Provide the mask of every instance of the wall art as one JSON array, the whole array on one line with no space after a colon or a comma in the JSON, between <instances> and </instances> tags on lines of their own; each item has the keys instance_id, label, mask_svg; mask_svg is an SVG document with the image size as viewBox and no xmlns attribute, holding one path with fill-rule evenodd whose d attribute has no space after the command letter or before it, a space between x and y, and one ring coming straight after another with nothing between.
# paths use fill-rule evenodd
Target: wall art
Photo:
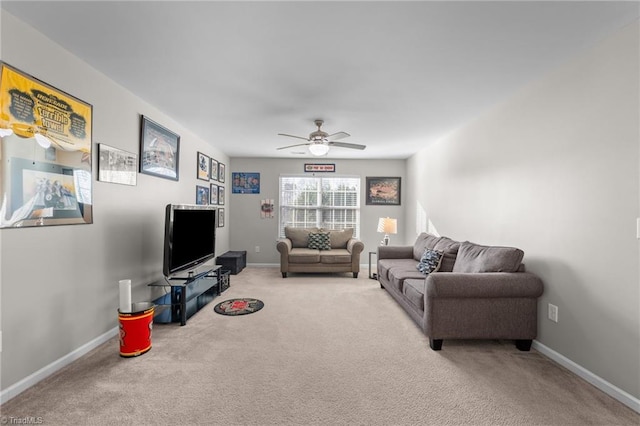
<instances>
[{"instance_id":1,"label":"wall art","mask_svg":"<svg viewBox=\"0 0 640 426\"><path fill-rule=\"evenodd\" d=\"M179 158L180 136L172 132L164 127L142 115L141 135L140 142L140 173L178 181L179 179Z\"/></svg>"},{"instance_id":2,"label":"wall art","mask_svg":"<svg viewBox=\"0 0 640 426\"><path fill-rule=\"evenodd\" d=\"M89 224L93 222L92 193L92 105L85 102L5 63L0 62L0 137L2 149L2 160L0 164L0 213L0 228L43 226L75 224Z\"/></svg>"},{"instance_id":3,"label":"wall art","mask_svg":"<svg viewBox=\"0 0 640 426\"><path fill-rule=\"evenodd\" d=\"M135 186L137 182L137 155L101 143L98 146L98 181Z\"/></svg>"},{"instance_id":4,"label":"wall art","mask_svg":"<svg viewBox=\"0 0 640 426\"><path fill-rule=\"evenodd\" d=\"M196 204L201 205L207 205L209 204L210 194L210 190L207 186L196 185Z\"/></svg>"},{"instance_id":5,"label":"wall art","mask_svg":"<svg viewBox=\"0 0 640 426\"><path fill-rule=\"evenodd\" d=\"M366 177L366 205L401 205L401 177Z\"/></svg>"},{"instance_id":6,"label":"wall art","mask_svg":"<svg viewBox=\"0 0 640 426\"><path fill-rule=\"evenodd\" d=\"M260 173L246 172L232 172L232 193L245 194L260 194Z\"/></svg>"},{"instance_id":7,"label":"wall art","mask_svg":"<svg viewBox=\"0 0 640 426\"><path fill-rule=\"evenodd\" d=\"M209 181L210 177L210 157L200 152L197 152L197 179L202 180Z\"/></svg>"}]
</instances>

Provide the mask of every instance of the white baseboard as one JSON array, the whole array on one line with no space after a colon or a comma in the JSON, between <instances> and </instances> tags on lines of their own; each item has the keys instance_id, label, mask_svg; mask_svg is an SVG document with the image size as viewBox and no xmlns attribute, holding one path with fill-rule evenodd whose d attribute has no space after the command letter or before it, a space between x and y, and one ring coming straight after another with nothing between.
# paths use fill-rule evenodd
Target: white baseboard
<instances>
[{"instance_id":1,"label":"white baseboard","mask_svg":"<svg viewBox=\"0 0 640 426\"><path fill-rule=\"evenodd\" d=\"M0 404L3 404L39 382L43 380L59 370L73 362L112 338L118 335L119 331L119 326L114 328L59 359L5 389L0 392Z\"/></svg>"},{"instance_id":2,"label":"white baseboard","mask_svg":"<svg viewBox=\"0 0 640 426\"><path fill-rule=\"evenodd\" d=\"M640 413L640 400L632 395L617 387L607 381L555 351L537 341L534 340L532 347L542 354L569 370L605 393L637 412Z\"/></svg>"}]
</instances>

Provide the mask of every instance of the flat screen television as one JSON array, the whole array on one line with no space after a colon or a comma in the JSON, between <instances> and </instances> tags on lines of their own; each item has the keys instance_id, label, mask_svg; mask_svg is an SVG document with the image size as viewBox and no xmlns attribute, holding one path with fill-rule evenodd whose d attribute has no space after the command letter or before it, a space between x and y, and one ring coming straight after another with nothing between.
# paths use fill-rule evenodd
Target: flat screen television
<instances>
[{"instance_id":1,"label":"flat screen television","mask_svg":"<svg viewBox=\"0 0 640 426\"><path fill-rule=\"evenodd\" d=\"M215 246L217 219L217 208L213 206L203 205L177 204L167 204L165 214L164 254L163 271L165 277L169 278L182 271L192 271L211 259L215 257Z\"/></svg>"}]
</instances>

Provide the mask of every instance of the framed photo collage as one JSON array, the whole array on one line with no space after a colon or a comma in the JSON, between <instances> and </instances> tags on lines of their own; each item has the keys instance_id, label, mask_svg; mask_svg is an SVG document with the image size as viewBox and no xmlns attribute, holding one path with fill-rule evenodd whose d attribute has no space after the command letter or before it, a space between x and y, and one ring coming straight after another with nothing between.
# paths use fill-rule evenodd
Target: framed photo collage
<instances>
[{"instance_id":1,"label":"framed photo collage","mask_svg":"<svg viewBox=\"0 0 640 426\"><path fill-rule=\"evenodd\" d=\"M224 185L225 181L226 168L225 164L220 162L201 152L197 152L197 179L208 182L208 185L196 184L196 204L205 205L214 205L225 206L226 190ZM224 217L224 208L218 208L218 226L223 227L225 222Z\"/></svg>"}]
</instances>

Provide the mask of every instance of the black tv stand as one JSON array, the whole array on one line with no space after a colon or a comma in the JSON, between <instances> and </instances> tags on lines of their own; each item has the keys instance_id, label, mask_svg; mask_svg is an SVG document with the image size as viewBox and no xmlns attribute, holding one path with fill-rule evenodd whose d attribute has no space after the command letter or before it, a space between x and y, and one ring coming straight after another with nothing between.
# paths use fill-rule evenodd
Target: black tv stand
<instances>
[{"instance_id":1,"label":"black tv stand","mask_svg":"<svg viewBox=\"0 0 640 426\"><path fill-rule=\"evenodd\" d=\"M164 277L164 280L159 281L149 284L149 286L160 287L171 286L171 303L160 303L160 305L171 306L171 322L180 322L181 327L186 325L187 319L198 311L212 300L215 296L219 295L228 287L229 273L218 265L197 273L190 272L187 277Z\"/></svg>"}]
</instances>

